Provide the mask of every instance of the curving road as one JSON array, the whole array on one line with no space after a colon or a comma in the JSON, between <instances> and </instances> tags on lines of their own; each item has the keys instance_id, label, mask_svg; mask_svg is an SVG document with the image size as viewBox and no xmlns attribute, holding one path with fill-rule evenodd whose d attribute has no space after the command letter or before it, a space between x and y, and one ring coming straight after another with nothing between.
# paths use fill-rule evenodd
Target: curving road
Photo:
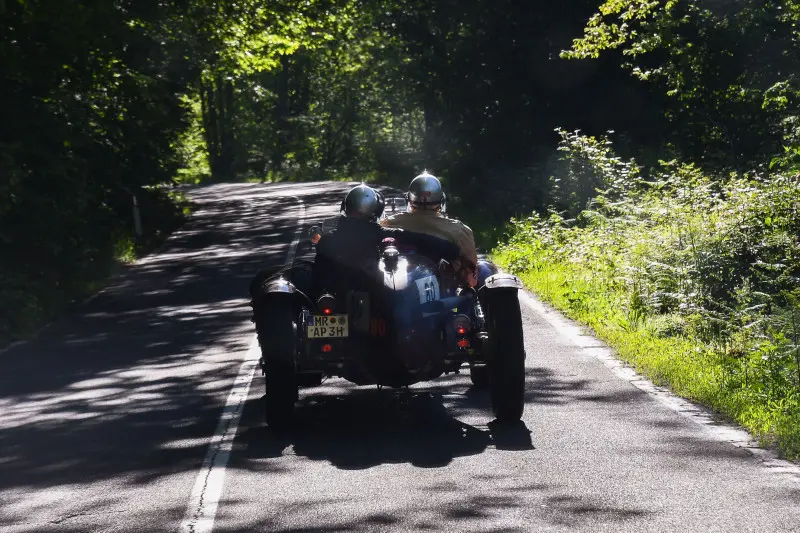
<instances>
[{"instance_id":1,"label":"curving road","mask_svg":"<svg viewBox=\"0 0 800 533\"><path fill-rule=\"evenodd\" d=\"M353 386L337 379L301 394L299 430L281 436L262 424L263 379L257 372L251 382L255 353L246 296L248 280L261 268L281 264L294 253L299 226L334 214L347 183L296 185L219 185L192 190L197 209L190 223L171 238L163 249L128 269L77 313L46 328L36 339L0 354L0 530L4 532L104 532L229 531L297 532L372 531L800 531L800 484L797 469L732 441L720 427L614 365L591 338L576 335L563 320L527 296L522 296L528 363L527 405L523 424L503 430L492 425L487 394L471 389L467 375L451 375L404 393Z\"/></svg>"}]
</instances>

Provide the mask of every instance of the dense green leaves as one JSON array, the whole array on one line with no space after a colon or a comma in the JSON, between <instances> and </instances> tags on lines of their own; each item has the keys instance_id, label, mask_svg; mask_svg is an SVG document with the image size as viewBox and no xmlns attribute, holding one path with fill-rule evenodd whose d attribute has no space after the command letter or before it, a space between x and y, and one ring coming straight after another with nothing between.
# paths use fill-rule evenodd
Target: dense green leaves
<instances>
[{"instance_id":1,"label":"dense green leaves","mask_svg":"<svg viewBox=\"0 0 800 533\"><path fill-rule=\"evenodd\" d=\"M800 458L800 354L798 350L800 261L800 183L795 175L778 174L767 177L757 174L711 179L692 165L664 163L645 180L636 165L615 156L608 141L563 133L564 181L597 183L598 193L575 218L566 219L555 212L547 218L537 215L516 222L512 237L497 251L506 268L529 277L539 292L593 326L633 362L659 379L731 416L766 440L778 442L785 453Z\"/></svg>"},{"instance_id":2,"label":"dense green leaves","mask_svg":"<svg viewBox=\"0 0 800 533\"><path fill-rule=\"evenodd\" d=\"M78 275L131 239L130 207L134 193L160 209L170 205L156 186L177 181L252 179L381 179L401 186L424 167L443 177L456 214L469 213L469 220L489 242L499 222L515 214L554 207L576 217L599 189L617 186L619 176L643 173L659 159L692 161L710 175L759 168L789 173L800 161L800 128L797 37L800 3L792 0L745 0L729 3L676 0L575 0L529 3L500 0L491 7L478 0L138 0L100 1L6 0L0 4L0 93L4 98L0 128L0 231L2 290L14 293L14 307L47 308L27 287L35 285L47 294L78 284ZM583 140L600 155L608 149L598 137L611 129L624 157L598 172L579 158L560 160L559 137ZM644 171L629 162L631 154L644 164ZM579 130L590 136L563 133Z\"/></svg>"},{"instance_id":3,"label":"dense green leaves","mask_svg":"<svg viewBox=\"0 0 800 533\"><path fill-rule=\"evenodd\" d=\"M672 102L664 109L675 129L669 140L681 155L702 163L708 168L726 167L741 170L766 164L786 146L797 146L798 82L796 74L800 68L800 50L797 39L798 3L793 0L744 0L726 3L686 0L608 0L587 24L584 37L575 40L571 49L561 53L565 58L595 58L610 50L621 49L625 64L637 78L654 84L667 94Z\"/></svg>"},{"instance_id":4,"label":"dense green leaves","mask_svg":"<svg viewBox=\"0 0 800 533\"><path fill-rule=\"evenodd\" d=\"M134 195L144 211L145 242L168 228L177 210L157 186L170 183L197 148L186 147L187 140L198 138L189 130L195 98L208 103L204 134L213 169L231 178L233 132L229 126L234 119L233 76L273 68L281 57L329 38L321 29L328 23L309 20L329 8L318 2L271 2L269 10L259 2L233 1L117 1L81 0L67 4L54 0L23 1L7 0L0 10L0 91L4 99L0 124L0 304L0 339L25 333L22 329L49 315L55 307L86 289L88 283L105 273L112 258L129 249L133 231L131 212Z\"/></svg>"},{"instance_id":5,"label":"dense green leaves","mask_svg":"<svg viewBox=\"0 0 800 533\"><path fill-rule=\"evenodd\" d=\"M158 13L134 8L126 3L80 2L65 10L63 2L41 0L37 2L7 1L0 17L0 93L5 97L0 127L0 231L3 248L0 270L3 314L1 336L17 333L14 329L27 322L22 319L48 311L52 303L81 283L85 273L98 271L94 266L108 256L122 235L130 233L127 224L133 190L146 207L161 205L156 196L140 187L169 180L178 165L170 147L183 125L183 113L174 93L185 83L185 65L168 54L169 43L161 44L163 30L156 22Z\"/></svg>"}]
</instances>

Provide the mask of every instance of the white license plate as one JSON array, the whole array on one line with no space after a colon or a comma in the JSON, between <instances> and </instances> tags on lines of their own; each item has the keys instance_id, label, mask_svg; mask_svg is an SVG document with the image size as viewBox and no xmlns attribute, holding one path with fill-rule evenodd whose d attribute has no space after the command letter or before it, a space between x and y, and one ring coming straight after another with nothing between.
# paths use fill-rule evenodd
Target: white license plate
<instances>
[{"instance_id":1,"label":"white license plate","mask_svg":"<svg viewBox=\"0 0 800 533\"><path fill-rule=\"evenodd\" d=\"M310 315L307 319L307 338L337 338L348 337L349 333L348 328L348 315Z\"/></svg>"}]
</instances>

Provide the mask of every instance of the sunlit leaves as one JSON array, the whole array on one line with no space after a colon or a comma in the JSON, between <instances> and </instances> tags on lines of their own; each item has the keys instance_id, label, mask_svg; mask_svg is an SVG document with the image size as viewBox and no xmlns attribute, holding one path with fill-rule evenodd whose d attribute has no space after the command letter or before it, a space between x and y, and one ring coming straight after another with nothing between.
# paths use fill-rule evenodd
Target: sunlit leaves
<instances>
[{"instance_id":1,"label":"sunlit leaves","mask_svg":"<svg viewBox=\"0 0 800 533\"><path fill-rule=\"evenodd\" d=\"M602 51L616 48L625 44L629 47L623 52L634 56L651 51L660 44L659 36L651 32L642 32L643 25L650 21L658 21L668 17L678 0L609 0L600 6L599 12L591 17L586 25L584 37L574 40L572 49L562 52L562 57L572 59L597 58Z\"/></svg>"},{"instance_id":2,"label":"sunlit leaves","mask_svg":"<svg viewBox=\"0 0 800 533\"><path fill-rule=\"evenodd\" d=\"M798 142L793 117L800 115L796 73L800 67L798 28L799 9L796 0L746 0L722 4L689 0L608 0L587 23L584 36L574 41L572 48L561 55L566 58L595 58L605 51L618 49L626 59L624 63L638 79L656 84L674 103L665 110L675 126L674 144L692 158L705 158L708 163L742 169L744 165L760 165L770 160L782 146Z\"/></svg>"},{"instance_id":3,"label":"sunlit leaves","mask_svg":"<svg viewBox=\"0 0 800 533\"><path fill-rule=\"evenodd\" d=\"M785 454L800 458L800 342L800 240L800 188L796 174L708 176L695 167L671 161L649 171L655 181L639 181L636 187L599 193L592 204L577 217L553 215L547 218L538 215L515 221L513 234L497 251L503 266L522 276L537 292L616 342L620 353L637 354L632 362L656 369L655 375L663 379L663 369L671 367L672 385L683 393L697 393L705 379L707 391L698 398L734 417L763 437L778 441ZM603 175L620 164L606 141L571 134L563 136L561 153L570 161L569 170L582 169Z\"/></svg>"},{"instance_id":4,"label":"sunlit leaves","mask_svg":"<svg viewBox=\"0 0 800 533\"><path fill-rule=\"evenodd\" d=\"M205 33L214 44L209 51L206 67L207 72L219 70L237 76L272 70L278 67L280 56L293 54L300 49L313 49L335 38L336 32L350 24L351 0L328 2L317 0L288 0L269 2L250 0L220 2L216 9L198 9L206 19L202 25Z\"/></svg>"}]
</instances>

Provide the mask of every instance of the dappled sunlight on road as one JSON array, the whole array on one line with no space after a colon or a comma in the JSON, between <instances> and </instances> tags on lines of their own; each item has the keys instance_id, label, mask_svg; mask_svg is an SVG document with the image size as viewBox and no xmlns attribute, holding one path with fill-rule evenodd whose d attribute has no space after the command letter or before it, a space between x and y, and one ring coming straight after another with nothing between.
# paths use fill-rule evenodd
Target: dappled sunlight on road
<instances>
[{"instance_id":1,"label":"dappled sunlight on road","mask_svg":"<svg viewBox=\"0 0 800 533\"><path fill-rule=\"evenodd\" d=\"M231 451L213 531L316 532L353 531L530 531L532 524L547 531L667 529L685 519L680 509L701 509L707 513L725 506L729 525L739 519L725 494L733 494L781 526L783 518L767 513L771 501L792 502L797 492L769 483L736 485L736 481L753 475L752 462L741 451L707 441L699 431L647 400L645 393L616 378L594 359L571 348L558 332L529 310L524 311L527 358L524 420L504 427L493 420L489 391L473 388L467 370L402 390L359 387L337 378L300 392L295 426L281 432L264 425L264 379L258 370L243 405L234 438L224 444ZM254 334L248 303L248 284L259 270L282 266L297 229L297 216L303 212L307 226L336 214L347 183L329 184L225 185L187 189L198 205L190 224L170 237L161 251L127 268L95 298L30 342L3 354L4 371L0 376L0 519L4 533L133 530L150 533L174 529L186 516L193 485L207 483L201 466L224 405L241 368Z\"/></svg>"},{"instance_id":2,"label":"dappled sunlight on road","mask_svg":"<svg viewBox=\"0 0 800 533\"><path fill-rule=\"evenodd\" d=\"M108 287L72 315L52 325L37 339L3 354L4 371L0 377L0 499L4 502L0 522L14 524L21 530L44 531L46 522L67 530L69 525L100 513L75 496L86 487L122 492L180 475L192 476L198 468L232 382L253 337L247 288L252 277L262 268L283 265L302 208L297 196L314 205L319 217L334 214L347 184L289 184L285 185L218 185L190 191L197 207L188 225L171 236L162 250L126 268ZM41 516L44 522L25 528L24 523L32 516ZM305 214L310 224L315 216L309 208ZM185 506L185 494L180 493L180 506Z\"/></svg>"}]
</instances>

